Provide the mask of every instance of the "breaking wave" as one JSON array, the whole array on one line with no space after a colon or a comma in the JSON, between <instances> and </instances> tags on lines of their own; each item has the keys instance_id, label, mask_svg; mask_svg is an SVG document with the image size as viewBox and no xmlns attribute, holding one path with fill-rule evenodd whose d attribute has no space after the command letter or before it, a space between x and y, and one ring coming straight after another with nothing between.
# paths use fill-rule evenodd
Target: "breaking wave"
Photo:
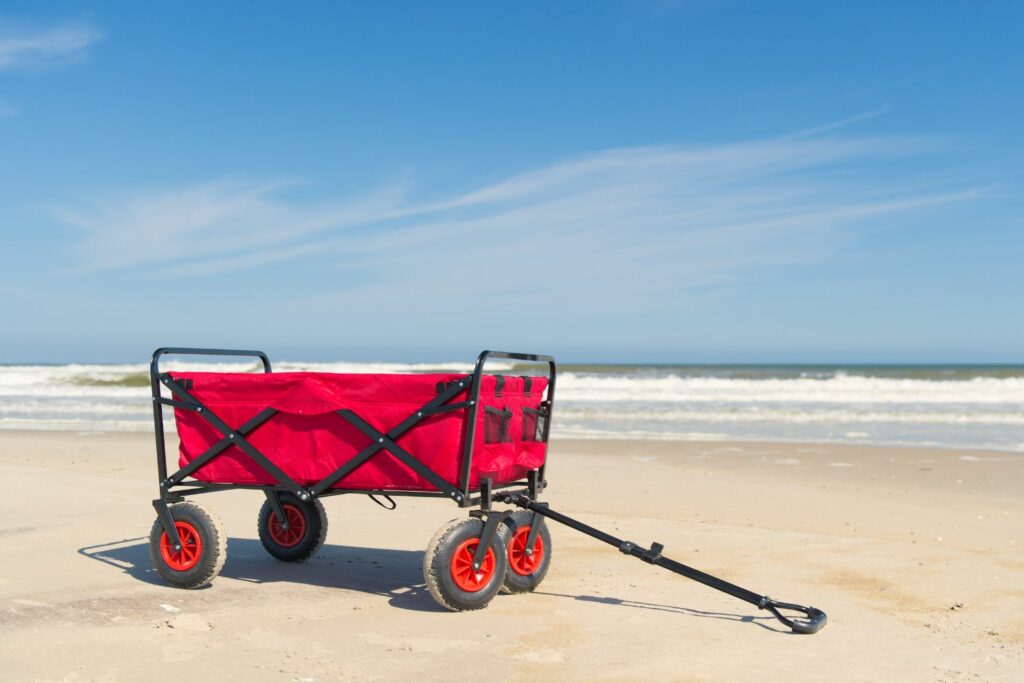
<instances>
[{"instance_id":1,"label":"breaking wave","mask_svg":"<svg viewBox=\"0 0 1024 683\"><path fill-rule=\"evenodd\" d=\"M892 444L1024 451L1024 367L916 366L693 366L567 365L558 376L553 432L556 437L680 439L742 439ZM102 365L71 365L0 366L0 429L38 429L148 431L152 428L147 364ZM275 362L274 370L356 373L470 372L470 363L413 364L336 362L315 363ZM187 363L167 362L167 369L259 372L259 363ZM521 374L526 369L517 365L495 363L488 371Z\"/></svg>"}]
</instances>

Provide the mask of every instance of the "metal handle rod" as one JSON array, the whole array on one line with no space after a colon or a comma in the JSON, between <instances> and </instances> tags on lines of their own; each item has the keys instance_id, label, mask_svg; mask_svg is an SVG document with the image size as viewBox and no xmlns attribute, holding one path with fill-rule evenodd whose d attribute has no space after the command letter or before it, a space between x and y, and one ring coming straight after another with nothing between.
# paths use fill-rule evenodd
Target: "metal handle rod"
<instances>
[{"instance_id":1,"label":"metal handle rod","mask_svg":"<svg viewBox=\"0 0 1024 683\"><path fill-rule=\"evenodd\" d=\"M190 355L223 356L252 357L257 358L262 362L265 372L271 372L271 365L268 355L262 351L252 350L218 349L183 347L164 347L156 350L153 354L151 360L151 376L159 376L159 359L165 355Z\"/></svg>"},{"instance_id":2,"label":"metal handle rod","mask_svg":"<svg viewBox=\"0 0 1024 683\"><path fill-rule=\"evenodd\" d=\"M517 496L522 502L515 499L509 502L519 505L615 547L625 554L629 554L687 577L755 605L759 605L763 596L662 556L634 543L621 539L546 507L533 502L524 496Z\"/></svg>"},{"instance_id":3,"label":"metal handle rod","mask_svg":"<svg viewBox=\"0 0 1024 683\"><path fill-rule=\"evenodd\" d=\"M798 633L815 633L827 624L827 617L824 612L815 608L788 603L782 603L668 558L661 556L662 545L655 543L648 549L631 542L623 540L551 509L547 506L536 502L521 494L506 494L502 496L504 502L524 508L551 519L617 548L623 553L664 568L771 612L778 620ZM780 614L779 608L801 612L808 617L807 621L795 621Z\"/></svg>"}]
</instances>

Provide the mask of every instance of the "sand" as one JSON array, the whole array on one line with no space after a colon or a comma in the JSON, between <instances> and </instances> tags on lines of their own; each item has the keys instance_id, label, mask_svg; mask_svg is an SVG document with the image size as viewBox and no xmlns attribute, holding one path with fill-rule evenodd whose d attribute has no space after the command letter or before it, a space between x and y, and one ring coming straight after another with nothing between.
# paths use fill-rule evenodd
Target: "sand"
<instances>
[{"instance_id":1,"label":"sand","mask_svg":"<svg viewBox=\"0 0 1024 683\"><path fill-rule=\"evenodd\" d=\"M371 680L729 680L929 681L1024 680L1024 456L999 453L796 444L560 441L551 445L547 499L557 509L638 543L662 542L665 555L783 600L814 604L830 613L830 625L816 636L795 636L752 606L634 559L564 527L552 525L554 559L547 580L532 594L497 597L486 610L458 614L439 610L422 584L422 549L438 526L465 513L443 500L401 499L398 511L386 512L361 495L327 500L331 528L326 546L312 562L290 566L271 559L255 539L259 493L227 492L196 498L222 518L230 537L228 559L221 575L206 590L186 591L165 587L150 567L145 537L152 522L156 477L151 439L143 434L0 432L0 478L7 485L0 503L0 680L288 681Z\"/></svg>"}]
</instances>

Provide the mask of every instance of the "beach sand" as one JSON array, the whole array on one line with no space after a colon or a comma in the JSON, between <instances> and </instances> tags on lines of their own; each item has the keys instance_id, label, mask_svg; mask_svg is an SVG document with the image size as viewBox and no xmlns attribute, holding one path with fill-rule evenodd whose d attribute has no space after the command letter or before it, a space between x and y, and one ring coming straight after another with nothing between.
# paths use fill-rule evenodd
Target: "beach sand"
<instances>
[{"instance_id":1,"label":"beach sand","mask_svg":"<svg viewBox=\"0 0 1024 683\"><path fill-rule=\"evenodd\" d=\"M227 492L195 499L221 516L230 537L228 561L211 587L193 592L169 588L151 571L145 537L152 523L156 481L152 439L143 434L0 432L0 651L0 680L251 681L404 680L729 680L927 681L1024 680L1024 456L1002 453L798 444L556 441L551 446L546 500L556 509L637 543L662 542L665 555L782 600L812 604L828 611L831 623L817 636L794 636L757 608L632 558L567 528L551 524L555 555L548 577L535 594L497 597L486 610L460 614L441 611L423 588L422 551L438 526L466 513L441 500L401 499L397 511L387 512L360 495L326 500L330 523L327 544L313 561L287 565L271 559L255 539L259 493Z\"/></svg>"}]
</instances>

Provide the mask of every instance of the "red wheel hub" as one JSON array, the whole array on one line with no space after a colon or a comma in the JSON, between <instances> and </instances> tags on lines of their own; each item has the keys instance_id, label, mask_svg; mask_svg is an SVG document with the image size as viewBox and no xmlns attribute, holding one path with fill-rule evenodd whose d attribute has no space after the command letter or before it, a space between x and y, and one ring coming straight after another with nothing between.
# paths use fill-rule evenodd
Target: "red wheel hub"
<instances>
[{"instance_id":1,"label":"red wheel hub","mask_svg":"<svg viewBox=\"0 0 1024 683\"><path fill-rule=\"evenodd\" d=\"M531 553L526 553L528 537L531 529L530 525L517 529L508 543L508 553L510 568L517 574L523 576L532 575L541 565L544 558L545 549L543 539L539 533L535 539Z\"/></svg>"},{"instance_id":2,"label":"red wheel hub","mask_svg":"<svg viewBox=\"0 0 1024 683\"><path fill-rule=\"evenodd\" d=\"M306 532L306 520L302 511L293 504L283 504L283 508L287 521L287 529L281 522L275 513L270 514L269 525L269 535L276 544L283 547L294 547L302 541Z\"/></svg>"},{"instance_id":3,"label":"red wheel hub","mask_svg":"<svg viewBox=\"0 0 1024 683\"><path fill-rule=\"evenodd\" d=\"M478 592L488 585L494 574L496 562L493 549L488 549L479 569L473 569L473 560L479 544L479 539L467 539L458 546L452 557L450 568L455 585L460 589L467 592Z\"/></svg>"},{"instance_id":4,"label":"red wheel hub","mask_svg":"<svg viewBox=\"0 0 1024 683\"><path fill-rule=\"evenodd\" d=\"M182 572L193 568L201 559L203 548L201 537L197 530L191 523L184 521L176 521L175 526L181 541L181 549L176 551L171 540L166 532L162 533L160 541L160 550L163 561L172 570Z\"/></svg>"}]
</instances>

